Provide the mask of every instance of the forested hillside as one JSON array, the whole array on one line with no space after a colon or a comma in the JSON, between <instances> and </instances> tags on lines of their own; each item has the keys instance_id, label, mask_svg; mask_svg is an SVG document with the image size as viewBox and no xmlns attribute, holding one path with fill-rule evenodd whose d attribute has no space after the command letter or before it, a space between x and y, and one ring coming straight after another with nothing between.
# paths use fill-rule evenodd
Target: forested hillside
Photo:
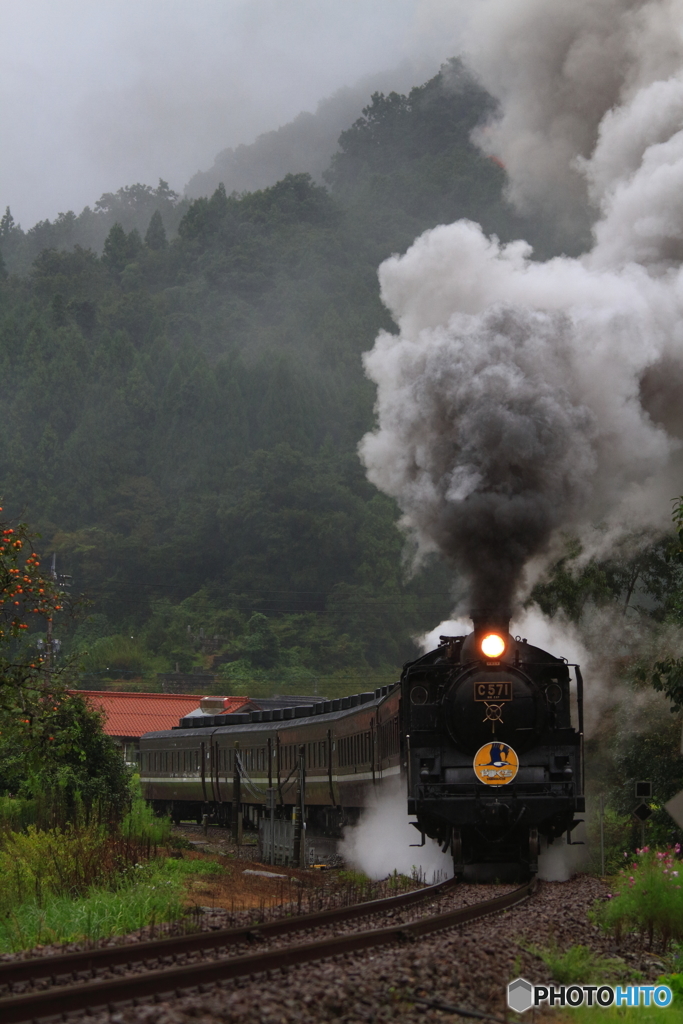
<instances>
[{"instance_id":1,"label":"forested hillside","mask_svg":"<svg viewBox=\"0 0 683 1024\"><path fill-rule=\"evenodd\" d=\"M450 572L436 563L409 579L394 504L366 483L354 449L372 422L373 392L359 360L380 329L393 327L379 300L376 271L381 259L408 246L417 233L440 222L469 216L506 238L520 229L503 200L504 171L473 148L468 133L491 109L490 101L454 61L436 78L405 96L375 94L361 119L344 132L323 188L305 174L291 175L264 191L228 196L222 186L209 198L182 202L166 187L133 186L101 200L99 212L66 215L25 234L4 216L0 241L6 269L1 284L0 371L0 492L6 512L21 515L42 532L45 552L57 551L58 568L94 601L88 618L68 641L72 649L87 650L86 670L115 677L210 666L210 654L221 654L227 688L306 689L314 679L328 679L327 688L354 690L359 671L391 676L413 649L410 637L449 613ZM96 217L108 227L102 251L73 243ZM222 638L209 649L199 636Z\"/></svg>"}]
</instances>

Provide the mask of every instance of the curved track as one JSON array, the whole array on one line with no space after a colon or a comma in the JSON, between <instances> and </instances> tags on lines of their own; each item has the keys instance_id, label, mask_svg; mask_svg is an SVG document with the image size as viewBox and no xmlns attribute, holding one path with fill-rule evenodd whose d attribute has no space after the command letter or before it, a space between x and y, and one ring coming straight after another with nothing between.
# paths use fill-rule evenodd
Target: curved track
<instances>
[{"instance_id":1,"label":"curved track","mask_svg":"<svg viewBox=\"0 0 683 1024\"><path fill-rule=\"evenodd\" d=\"M359 931L240 956L222 956L201 962L153 969L140 973L109 979L56 985L52 988L0 998L0 1020L5 1024L17 1024L81 1010L114 1009L137 1000L181 995L198 986L284 968L373 947L413 939L505 910L528 898L535 890L535 878L510 893L444 913L421 918L411 923ZM199 951L209 951L247 941L261 941L272 936L292 933L380 913L442 895L455 884L452 880L396 897L254 926L79 953L0 964L0 983L49 978L64 980L66 975Z\"/></svg>"}]
</instances>

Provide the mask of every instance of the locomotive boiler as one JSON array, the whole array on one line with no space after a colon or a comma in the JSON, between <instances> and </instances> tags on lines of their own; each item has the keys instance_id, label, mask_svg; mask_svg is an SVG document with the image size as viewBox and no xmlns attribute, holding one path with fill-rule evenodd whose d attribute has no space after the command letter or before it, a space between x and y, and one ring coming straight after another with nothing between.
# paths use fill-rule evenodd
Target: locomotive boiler
<instances>
[{"instance_id":1,"label":"locomotive boiler","mask_svg":"<svg viewBox=\"0 0 683 1024\"><path fill-rule=\"evenodd\" d=\"M344 824L354 823L372 796L401 777L407 789L407 811L422 836L434 839L452 853L455 874L478 878L503 876L506 865L520 874L535 872L542 836L549 842L566 833L569 838L584 807L582 742L583 728L583 683L576 665L576 725L573 721L569 663L508 633L509 616L485 611L473 614L474 629L468 636L442 637L439 647L406 665L397 684L331 701L314 698L292 707L184 719L176 729L142 736L140 762L143 795L178 821L208 814L224 825L239 818L256 824L274 799L276 817L289 818L301 812L311 831L339 833Z\"/></svg>"}]
</instances>

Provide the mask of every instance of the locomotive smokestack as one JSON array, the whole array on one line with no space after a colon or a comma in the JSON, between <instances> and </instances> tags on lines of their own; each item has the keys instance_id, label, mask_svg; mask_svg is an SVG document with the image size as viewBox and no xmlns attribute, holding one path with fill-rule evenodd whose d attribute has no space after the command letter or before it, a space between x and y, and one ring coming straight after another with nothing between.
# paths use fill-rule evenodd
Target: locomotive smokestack
<instances>
[{"instance_id":1,"label":"locomotive smokestack","mask_svg":"<svg viewBox=\"0 0 683 1024\"><path fill-rule=\"evenodd\" d=\"M471 609L470 616L472 619L475 633L495 631L504 634L508 634L511 617L511 612L509 609L483 608Z\"/></svg>"}]
</instances>

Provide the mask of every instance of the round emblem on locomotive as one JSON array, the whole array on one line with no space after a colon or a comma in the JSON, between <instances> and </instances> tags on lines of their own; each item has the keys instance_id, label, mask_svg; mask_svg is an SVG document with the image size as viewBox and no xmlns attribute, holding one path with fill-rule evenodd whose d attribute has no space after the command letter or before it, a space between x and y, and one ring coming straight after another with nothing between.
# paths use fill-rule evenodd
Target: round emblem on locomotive
<instances>
[{"instance_id":1,"label":"round emblem on locomotive","mask_svg":"<svg viewBox=\"0 0 683 1024\"><path fill-rule=\"evenodd\" d=\"M509 745L499 741L493 741L480 747L473 760L473 767L476 775L480 782L492 786L506 785L514 779L519 769L519 760L517 754Z\"/></svg>"}]
</instances>

